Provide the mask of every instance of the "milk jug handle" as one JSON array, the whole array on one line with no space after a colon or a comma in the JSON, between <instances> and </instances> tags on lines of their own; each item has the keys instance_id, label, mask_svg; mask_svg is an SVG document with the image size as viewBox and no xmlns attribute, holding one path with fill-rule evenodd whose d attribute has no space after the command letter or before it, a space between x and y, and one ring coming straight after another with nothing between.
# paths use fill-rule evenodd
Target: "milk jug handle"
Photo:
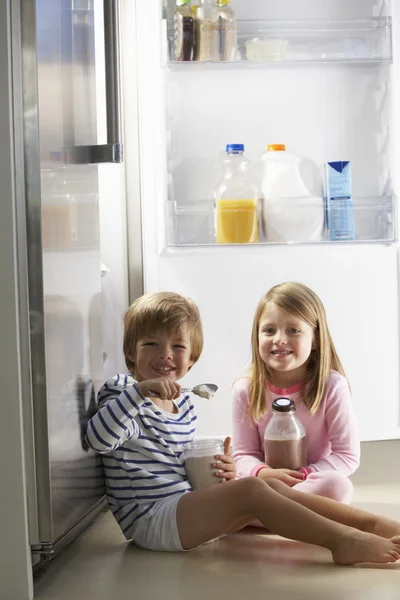
<instances>
[{"instance_id":1,"label":"milk jug handle","mask_svg":"<svg viewBox=\"0 0 400 600\"><path fill-rule=\"evenodd\" d=\"M318 189L316 189L316 182L319 182L321 178L320 172L318 166L311 159L299 157L296 156L296 158L294 166L298 177L298 181L301 181L305 191L305 196L314 195L319 195L322 194L318 184ZM308 189L304 184L304 180L302 175L300 171L300 165L305 166L311 175L312 182L314 182L312 188Z\"/></svg>"}]
</instances>

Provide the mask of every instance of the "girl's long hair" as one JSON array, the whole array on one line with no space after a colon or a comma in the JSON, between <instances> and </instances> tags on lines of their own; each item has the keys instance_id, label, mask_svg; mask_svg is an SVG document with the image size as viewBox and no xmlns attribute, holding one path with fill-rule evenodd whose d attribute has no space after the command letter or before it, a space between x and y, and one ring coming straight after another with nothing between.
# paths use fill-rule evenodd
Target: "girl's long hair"
<instances>
[{"instance_id":1,"label":"girl's long hair","mask_svg":"<svg viewBox=\"0 0 400 600\"><path fill-rule=\"evenodd\" d=\"M267 367L260 357L259 348L259 326L261 317L268 302L273 302L279 307L290 314L308 323L314 329L314 340L315 348L311 353L307 363L307 369L302 388L303 400L312 415L316 413L324 396L330 373L332 369L345 376L343 368L337 353L329 331L324 307L318 296L309 288L302 284L294 282L286 282L270 289L262 298L259 303L253 320L252 337L252 360L250 370L250 397L249 414L250 420L257 422L264 416L268 409L265 404L266 385L271 381L271 375Z\"/></svg>"}]
</instances>

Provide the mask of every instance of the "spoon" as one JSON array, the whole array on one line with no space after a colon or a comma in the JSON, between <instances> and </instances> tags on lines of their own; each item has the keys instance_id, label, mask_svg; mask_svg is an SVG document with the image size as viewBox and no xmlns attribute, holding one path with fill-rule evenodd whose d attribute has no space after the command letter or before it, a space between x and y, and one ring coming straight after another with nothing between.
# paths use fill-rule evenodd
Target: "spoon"
<instances>
[{"instance_id":1,"label":"spoon","mask_svg":"<svg viewBox=\"0 0 400 600\"><path fill-rule=\"evenodd\" d=\"M205 399L211 399L214 395L218 389L218 385L206 383L208 384L203 383L195 386L192 388L181 388L181 393L191 393ZM153 396L158 397L158 393L150 390L147 393L148 396Z\"/></svg>"},{"instance_id":2,"label":"spoon","mask_svg":"<svg viewBox=\"0 0 400 600\"><path fill-rule=\"evenodd\" d=\"M204 383L195 386L192 388L181 388L182 393L191 393L205 399L211 399L218 390L218 386L215 384Z\"/></svg>"}]
</instances>

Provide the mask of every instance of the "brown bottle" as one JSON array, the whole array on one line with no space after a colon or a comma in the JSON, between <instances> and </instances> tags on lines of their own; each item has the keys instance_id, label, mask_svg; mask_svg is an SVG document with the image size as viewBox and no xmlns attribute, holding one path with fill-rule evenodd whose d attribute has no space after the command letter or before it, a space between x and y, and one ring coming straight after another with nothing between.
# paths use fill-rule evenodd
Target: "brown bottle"
<instances>
[{"instance_id":1,"label":"brown bottle","mask_svg":"<svg viewBox=\"0 0 400 600\"><path fill-rule=\"evenodd\" d=\"M192 12L190 0L177 0L177 4L175 14L175 59L178 61L192 61L193 59L195 36L195 23Z\"/></svg>"}]
</instances>

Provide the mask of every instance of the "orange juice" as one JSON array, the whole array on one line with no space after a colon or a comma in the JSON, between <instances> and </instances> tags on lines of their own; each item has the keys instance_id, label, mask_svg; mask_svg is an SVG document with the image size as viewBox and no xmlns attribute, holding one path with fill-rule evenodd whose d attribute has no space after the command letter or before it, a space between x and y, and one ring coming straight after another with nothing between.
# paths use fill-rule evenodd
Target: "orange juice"
<instances>
[{"instance_id":1,"label":"orange juice","mask_svg":"<svg viewBox=\"0 0 400 600\"><path fill-rule=\"evenodd\" d=\"M257 200L253 199L218 199L216 202L216 219L217 223L216 232L216 239L217 243L250 243L258 241L257 206Z\"/></svg>"}]
</instances>

